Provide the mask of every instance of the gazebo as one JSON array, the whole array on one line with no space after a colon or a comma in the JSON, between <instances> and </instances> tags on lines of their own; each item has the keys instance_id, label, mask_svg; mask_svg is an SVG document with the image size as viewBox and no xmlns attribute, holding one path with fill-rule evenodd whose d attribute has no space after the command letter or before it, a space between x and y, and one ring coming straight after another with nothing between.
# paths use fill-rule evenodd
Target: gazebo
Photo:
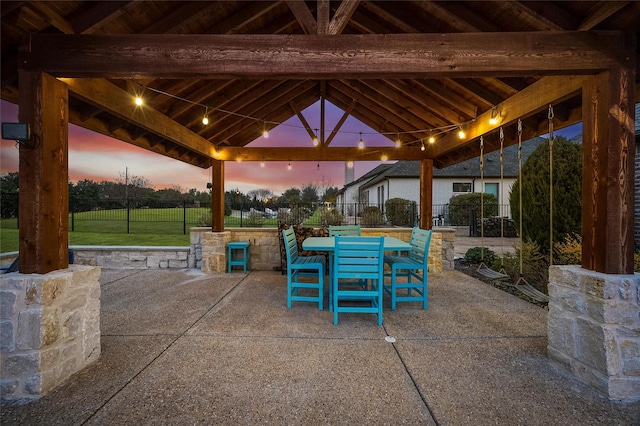
<instances>
[{"instance_id":1,"label":"gazebo","mask_svg":"<svg viewBox=\"0 0 640 426\"><path fill-rule=\"evenodd\" d=\"M283 161L378 160L381 149L331 147L332 139L349 114L401 144L384 150L387 160L419 159L421 163L420 227L431 228L431 185L433 170L478 156L480 137L486 153L499 148L495 134L502 127L507 146L549 131L550 118L555 129L583 122L582 267L579 272L554 271L551 278L592 282L582 292L606 296L633 274L634 230L634 104L640 98L637 71L640 2L524 1L453 2L415 1L317 1L127 2L2 2L2 99L19 104L19 121L29 125L32 137L20 144L20 222L19 266L21 274L46 274L68 268L67 127L71 123L212 171L212 234L224 231L224 161ZM325 128L323 115L320 130L308 128L309 138L318 137L318 144L303 148L253 148L245 147L264 131L295 115L307 123L301 111L317 101L335 104L345 112L335 129ZM631 279L628 309L638 309L638 277ZM569 366L574 364L554 344L550 335L550 354ZM631 377L635 389L640 394L640 377ZM611 389L622 387L617 377L609 382ZM144 105L135 105L135 96L144 95ZM437 137L434 144L422 145L431 135Z\"/></svg>"}]
</instances>

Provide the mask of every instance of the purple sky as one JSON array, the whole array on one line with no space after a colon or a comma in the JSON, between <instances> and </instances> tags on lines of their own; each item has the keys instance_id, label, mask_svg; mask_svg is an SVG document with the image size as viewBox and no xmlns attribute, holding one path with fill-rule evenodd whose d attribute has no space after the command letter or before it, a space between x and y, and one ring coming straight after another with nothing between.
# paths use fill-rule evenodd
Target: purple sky
<instances>
[{"instance_id":1,"label":"purple sky","mask_svg":"<svg viewBox=\"0 0 640 426\"><path fill-rule=\"evenodd\" d=\"M203 191L210 180L210 169L203 169L154 153L124 142L70 124L69 137L69 179L73 182L85 179L97 181L114 181L128 169L128 174L147 178L156 189L178 186L183 190L194 188ZM292 162L292 169L288 171L287 162L266 162L264 168L257 162L246 162L240 163L229 161L225 164L225 190L238 189L245 193L253 189L267 188L277 195L292 187L299 188L307 184L342 187L344 183L344 162L320 162L319 170L316 162ZM298 117L293 117L270 131L268 139L260 138L252 142L251 146L285 147L290 146L311 146L312 142ZM332 142L330 146L357 146L360 131L367 146L393 146L393 142L350 116ZM0 173L18 172L18 152L15 141L2 140L0 150ZM325 128L327 137L344 112L327 102ZM0 101L2 122L17 122L18 106L5 101ZM311 128L320 128L320 102L302 111ZM355 162L355 175L356 179L381 162Z\"/></svg>"}]
</instances>

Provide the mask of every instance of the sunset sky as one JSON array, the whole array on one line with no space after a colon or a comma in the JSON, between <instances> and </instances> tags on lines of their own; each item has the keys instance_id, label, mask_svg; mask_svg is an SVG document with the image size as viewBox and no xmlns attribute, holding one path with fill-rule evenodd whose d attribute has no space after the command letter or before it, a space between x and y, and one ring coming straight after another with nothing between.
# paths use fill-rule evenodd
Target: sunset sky
<instances>
[{"instance_id":1,"label":"sunset sky","mask_svg":"<svg viewBox=\"0 0 640 426\"><path fill-rule=\"evenodd\" d=\"M70 124L69 139L69 179L73 182L85 179L96 181L114 181L128 169L129 176L143 177L150 180L155 189L179 186L184 191L194 188L203 192L211 178L211 169L203 169ZM259 162L242 162L227 161L225 165L225 190L239 189L243 194L253 189L268 189L278 196L291 187L300 188L310 183L321 187L334 186L340 188L344 185L345 162L319 162L300 162L292 162L292 169L288 171L287 162L267 162L263 168ZM298 117L293 117L270 131L267 139L260 137L249 145L258 147L313 146L309 136ZM349 116L330 145L336 147L357 147L361 132L366 146L394 146L393 142L354 118ZM15 141L2 140L0 155L0 173L18 172L18 151ZM342 110L326 102L326 137L342 116ZM17 122L18 106L5 101L0 101L1 122ZM303 111L303 115L313 129L320 128L320 101ZM354 171L356 180L381 162L355 162ZM556 135L570 138L581 132L581 123L557 131Z\"/></svg>"},{"instance_id":2,"label":"sunset sky","mask_svg":"<svg viewBox=\"0 0 640 426\"><path fill-rule=\"evenodd\" d=\"M69 179L73 182L85 179L97 181L114 181L128 169L128 174L147 178L156 189L178 186L185 191L193 187L202 192L210 180L210 169L203 169L137 147L133 145L70 124L69 137ZM319 170L316 162L292 162L292 170L287 170L287 162L267 162L263 169L258 161L240 163L228 161L225 165L225 190L238 189L245 193L253 189L267 188L277 195L292 187L299 188L309 183L321 186L335 186L341 188L344 184L344 162L320 162ZM270 131L268 139L260 138L252 142L250 146L313 146L310 139L297 116ZM367 146L392 146L393 142L350 116L332 142L331 146L357 146L360 131ZM0 155L0 173L18 172L18 151L15 141L2 140ZM326 134L327 137L344 112L327 102L326 107ZM18 106L5 101L0 101L2 122L17 122ZM320 128L320 102L302 111L311 128ZM356 179L380 163L376 162L355 162Z\"/></svg>"}]
</instances>

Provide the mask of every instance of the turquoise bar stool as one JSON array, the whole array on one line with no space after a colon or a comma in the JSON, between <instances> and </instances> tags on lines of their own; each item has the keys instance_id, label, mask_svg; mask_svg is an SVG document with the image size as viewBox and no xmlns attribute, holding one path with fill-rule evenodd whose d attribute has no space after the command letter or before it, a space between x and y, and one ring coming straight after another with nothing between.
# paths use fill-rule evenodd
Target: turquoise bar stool
<instances>
[{"instance_id":1,"label":"turquoise bar stool","mask_svg":"<svg viewBox=\"0 0 640 426\"><path fill-rule=\"evenodd\" d=\"M246 275L250 259L250 255L249 250L250 242L246 241L239 241L237 242L229 242L227 246L228 272L231 273L233 266L243 266L243 271ZM242 252L242 257L239 257L240 251ZM233 257L235 253L236 257Z\"/></svg>"}]
</instances>

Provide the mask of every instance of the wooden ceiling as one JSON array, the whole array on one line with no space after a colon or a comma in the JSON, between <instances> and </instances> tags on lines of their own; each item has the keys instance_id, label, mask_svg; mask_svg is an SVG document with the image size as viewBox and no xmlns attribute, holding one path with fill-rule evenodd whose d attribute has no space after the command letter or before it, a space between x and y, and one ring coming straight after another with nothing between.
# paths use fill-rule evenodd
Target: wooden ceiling
<instances>
[{"instance_id":1,"label":"wooden ceiling","mask_svg":"<svg viewBox=\"0 0 640 426\"><path fill-rule=\"evenodd\" d=\"M507 145L516 142L514 121L522 117L525 139L548 131L547 105L554 101L554 127L558 129L581 121L580 75L593 73L598 56L588 56L611 48L613 58L618 52L618 40L630 40L636 47L640 22L640 1L329 1L309 1L2 1L2 99L18 103L18 69L44 69L68 83L70 89L69 114L72 123L200 167L210 167L211 158L317 160L378 159L381 150L331 149L332 128L320 129L321 144L300 150L277 149L258 151L243 147L259 137L264 131L296 115L306 124L302 111L320 100L328 101L377 131L403 142L402 148L387 150L389 159L433 158L438 168L479 155L476 137L497 130L478 124L497 110L505 121ZM421 152L420 141L432 133L437 133L440 141ZM131 96L138 91L144 94L143 113L132 105ZM465 139L457 142L454 130L463 122L471 134ZM438 49L457 48L454 61ZM487 151L495 149L497 137L487 137ZM295 52L288 60L270 61L291 50ZM202 125L203 114L208 113L209 125ZM606 34L593 42L589 34ZM235 64L253 60L250 68ZM609 30L623 31L608 39ZM539 58L548 54L548 68ZM221 44L228 45L221 60ZM507 49L500 58L498 50Z\"/></svg>"}]
</instances>

